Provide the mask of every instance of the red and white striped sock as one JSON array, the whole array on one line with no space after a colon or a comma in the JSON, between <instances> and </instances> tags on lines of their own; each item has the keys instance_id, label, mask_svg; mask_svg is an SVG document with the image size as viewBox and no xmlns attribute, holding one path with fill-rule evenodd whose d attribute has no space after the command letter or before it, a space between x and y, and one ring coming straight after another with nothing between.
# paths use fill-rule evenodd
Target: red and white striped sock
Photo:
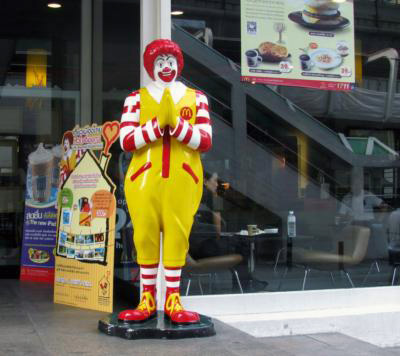
<instances>
[{"instance_id":1,"label":"red and white striped sock","mask_svg":"<svg viewBox=\"0 0 400 356\"><path fill-rule=\"evenodd\" d=\"M155 290L157 277L158 268L158 264L155 264L151 265L140 265L141 280L142 280L143 287L143 291L149 291L155 294Z\"/></svg>"},{"instance_id":2,"label":"red and white striped sock","mask_svg":"<svg viewBox=\"0 0 400 356\"><path fill-rule=\"evenodd\" d=\"M165 276L167 291L167 295L171 293L175 293L175 292L179 293L179 292L181 273L182 268L180 267L164 267Z\"/></svg>"}]
</instances>

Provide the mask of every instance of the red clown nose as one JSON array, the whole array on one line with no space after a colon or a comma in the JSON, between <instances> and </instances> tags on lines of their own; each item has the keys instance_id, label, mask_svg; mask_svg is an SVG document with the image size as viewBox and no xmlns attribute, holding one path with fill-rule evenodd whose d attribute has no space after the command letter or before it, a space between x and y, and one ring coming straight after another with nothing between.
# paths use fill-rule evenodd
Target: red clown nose
<instances>
[{"instance_id":1,"label":"red clown nose","mask_svg":"<svg viewBox=\"0 0 400 356\"><path fill-rule=\"evenodd\" d=\"M178 44L170 40L166 39L157 39L148 44L143 55L144 62L144 66L149 76L154 80L154 63L157 57L161 55L173 55L177 59L178 69L178 76L180 75L184 65L183 55L181 49Z\"/></svg>"}]
</instances>

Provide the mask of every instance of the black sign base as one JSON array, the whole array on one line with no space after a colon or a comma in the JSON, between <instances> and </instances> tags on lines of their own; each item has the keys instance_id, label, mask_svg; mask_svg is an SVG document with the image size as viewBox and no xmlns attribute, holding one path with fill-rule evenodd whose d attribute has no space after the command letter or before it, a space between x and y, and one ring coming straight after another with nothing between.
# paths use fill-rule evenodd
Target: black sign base
<instances>
[{"instance_id":1,"label":"black sign base","mask_svg":"<svg viewBox=\"0 0 400 356\"><path fill-rule=\"evenodd\" d=\"M213 323L211 318L200 314L200 323L185 325L173 324L169 319L164 318L164 314L162 311L158 311L157 317L141 323L132 323L122 322L118 320L118 312L107 316L100 320L99 319L98 329L105 334L112 336L116 336L127 339L177 339L186 338L205 337L212 336L216 334Z\"/></svg>"}]
</instances>

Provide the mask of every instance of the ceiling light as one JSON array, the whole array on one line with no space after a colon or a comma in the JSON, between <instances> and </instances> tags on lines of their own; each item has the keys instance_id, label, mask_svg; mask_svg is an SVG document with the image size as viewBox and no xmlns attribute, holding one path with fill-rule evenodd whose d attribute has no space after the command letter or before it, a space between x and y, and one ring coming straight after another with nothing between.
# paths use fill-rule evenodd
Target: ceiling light
<instances>
[{"instance_id":1,"label":"ceiling light","mask_svg":"<svg viewBox=\"0 0 400 356\"><path fill-rule=\"evenodd\" d=\"M171 15L180 16L178 15L182 15L185 13L182 11L180 11L176 10L178 11L173 11L172 10Z\"/></svg>"},{"instance_id":2,"label":"ceiling light","mask_svg":"<svg viewBox=\"0 0 400 356\"><path fill-rule=\"evenodd\" d=\"M54 8L55 9L60 8L63 6L59 3L49 3L46 5L50 8Z\"/></svg>"}]
</instances>

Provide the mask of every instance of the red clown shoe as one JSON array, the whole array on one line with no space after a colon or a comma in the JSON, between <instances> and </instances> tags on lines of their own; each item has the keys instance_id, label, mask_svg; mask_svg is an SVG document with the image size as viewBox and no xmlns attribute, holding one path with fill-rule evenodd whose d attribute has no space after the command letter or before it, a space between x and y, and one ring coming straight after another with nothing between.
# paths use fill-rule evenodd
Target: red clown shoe
<instances>
[{"instance_id":1,"label":"red clown shoe","mask_svg":"<svg viewBox=\"0 0 400 356\"><path fill-rule=\"evenodd\" d=\"M137 308L135 309L122 311L118 316L118 320L129 322L143 322L152 318L156 316L157 314L155 298L155 289L149 289L147 290L143 290L142 298Z\"/></svg>"},{"instance_id":2,"label":"red clown shoe","mask_svg":"<svg viewBox=\"0 0 400 356\"><path fill-rule=\"evenodd\" d=\"M197 323L201 320L198 313L184 310L184 309L181 303L180 297L179 288L173 289L168 287L166 295L166 300L165 304L164 309L165 316L171 320L171 322L178 324L192 324Z\"/></svg>"}]
</instances>

